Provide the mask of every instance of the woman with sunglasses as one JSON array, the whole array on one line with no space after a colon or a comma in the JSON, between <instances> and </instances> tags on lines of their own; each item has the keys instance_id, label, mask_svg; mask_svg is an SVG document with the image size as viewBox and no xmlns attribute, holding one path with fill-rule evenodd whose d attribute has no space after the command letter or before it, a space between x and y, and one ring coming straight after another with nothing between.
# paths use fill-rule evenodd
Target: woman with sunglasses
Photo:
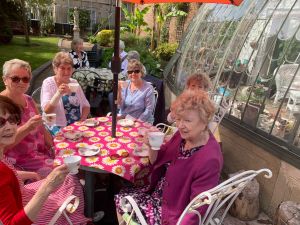
<instances>
[{"instance_id":1,"label":"woman with sunglasses","mask_svg":"<svg viewBox=\"0 0 300 225\"><path fill-rule=\"evenodd\" d=\"M68 53L64 52L58 52L54 57L52 64L55 75L50 77L46 78L43 82L41 90L41 107L45 113L56 113L56 130L51 131L56 132L62 127L64 127L77 121L82 121L86 119L90 111L90 105L84 94L83 89L78 85L76 92L71 92L71 89L69 88L69 84L79 84L76 80L71 78L73 71L73 62L71 58Z\"/></svg>"},{"instance_id":2,"label":"woman with sunglasses","mask_svg":"<svg viewBox=\"0 0 300 225\"><path fill-rule=\"evenodd\" d=\"M4 159L4 152L5 147L14 143L16 136L17 126L21 121L21 110L12 100L4 96L0 96L0 172L1 176L0 183L0 224L9 225L28 225L33 223L41 225L44 224L48 224L57 211L60 206L69 195L73 194L81 198L79 203L81 203L75 212L69 216L73 224L84 224L89 220L83 216L84 207L83 206L82 189L78 180L75 176L69 175L67 177L68 170L65 165L58 166L44 179L24 186L22 182L22 175L20 178L20 172L15 170L13 166L8 161ZM68 224L67 220L62 215L55 224Z\"/></svg>"},{"instance_id":3,"label":"woman with sunglasses","mask_svg":"<svg viewBox=\"0 0 300 225\"><path fill-rule=\"evenodd\" d=\"M119 82L118 95L117 101L120 108L120 113L123 117L129 115L135 118L146 122L153 123L154 119L152 112L154 108L154 91L153 86L149 83L142 79L144 77L145 73L143 64L139 61L135 59L128 61L127 72L129 80L121 82Z\"/></svg>"},{"instance_id":4,"label":"woman with sunglasses","mask_svg":"<svg viewBox=\"0 0 300 225\"><path fill-rule=\"evenodd\" d=\"M41 115L40 115L33 99L29 96L25 94L29 88L31 77L32 77L30 63L17 59L11 59L13 60L6 61L3 66L3 80L6 88L0 94L9 98L15 103L21 107L22 111L21 122L16 135L16 140L13 145L6 146L5 156L13 163L15 167L21 170L36 172L42 177L44 177L51 171L50 166L51 162L54 157L54 154L52 150L53 142L51 135L44 127ZM37 176L37 174L33 172L33 178Z\"/></svg>"}]
</instances>

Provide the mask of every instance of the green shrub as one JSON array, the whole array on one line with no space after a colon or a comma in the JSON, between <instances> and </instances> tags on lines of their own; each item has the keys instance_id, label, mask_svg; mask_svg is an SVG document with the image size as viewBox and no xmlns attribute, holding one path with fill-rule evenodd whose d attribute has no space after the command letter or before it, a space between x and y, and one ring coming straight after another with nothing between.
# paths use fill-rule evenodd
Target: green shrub
<instances>
[{"instance_id":1,"label":"green shrub","mask_svg":"<svg viewBox=\"0 0 300 225\"><path fill-rule=\"evenodd\" d=\"M112 48L103 48L102 56L101 59L101 63L100 67L103 68L108 68L108 65L112 58L112 56L114 49Z\"/></svg>"},{"instance_id":2,"label":"green shrub","mask_svg":"<svg viewBox=\"0 0 300 225\"><path fill-rule=\"evenodd\" d=\"M93 44L96 44L97 43L97 39L96 36L92 35L94 34L89 34L88 37L88 41Z\"/></svg>"},{"instance_id":3,"label":"green shrub","mask_svg":"<svg viewBox=\"0 0 300 225\"><path fill-rule=\"evenodd\" d=\"M128 48L134 48L138 46L144 46L144 48L148 48L150 45L150 37L139 37L132 33L128 32L122 32L120 36L120 39L124 41L126 50Z\"/></svg>"},{"instance_id":4,"label":"green shrub","mask_svg":"<svg viewBox=\"0 0 300 225\"><path fill-rule=\"evenodd\" d=\"M162 44L158 46L158 47L155 51L155 56L159 59L165 61L169 61L176 51L178 44L176 43L162 43Z\"/></svg>"},{"instance_id":5,"label":"green shrub","mask_svg":"<svg viewBox=\"0 0 300 225\"><path fill-rule=\"evenodd\" d=\"M103 30L99 32L98 32L96 36L96 39L98 43L102 46L107 46L105 47L111 46L113 41L112 41L114 37L114 31L112 30Z\"/></svg>"}]
</instances>

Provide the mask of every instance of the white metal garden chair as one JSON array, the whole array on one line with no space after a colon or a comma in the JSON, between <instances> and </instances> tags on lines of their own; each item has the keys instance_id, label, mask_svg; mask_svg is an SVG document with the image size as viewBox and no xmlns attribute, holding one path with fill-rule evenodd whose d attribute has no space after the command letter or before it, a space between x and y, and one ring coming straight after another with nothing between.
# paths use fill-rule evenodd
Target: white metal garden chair
<instances>
[{"instance_id":1,"label":"white metal garden chair","mask_svg":"<svg viewBox=\"0 0 300 225\"><path fill-rule=\"evenodd\" d=\"M272 174L271 170L267 169L262 169L258 170L249 170L238 174L223 182L214 188L200 194L193 199L185 209L178 220L177 225L180 225L186 215L192 213L196 214L199 220L199 225L217 225L221 224L234 201L243 190L249 183L254 178L261 173L266 173L264 176L267 178L271 178ZM208 208L204 216L201 216L197 209L208 204ZM216 217L216 213L225 206L225 210L221 214Z\"/></svg>"},{"instance_id":2,"label":"white metal garden chair","mask_svg":"<svg viewBox=\"0 0 300 225\"><path fill-rule=\"evenodd\" d=\"M266 173L264 176L267 178L271 178L272 174L271 170L267 169L261 169L259 170L249 170L238 174L223 182L217 186L198 195L190 202L182 213L176 225L180 225L184 219L187 214L195 214L199 221L198 225L220 225L224 219L229 209L235 200L242 191L249 183L252 180L258 175L262 173ZM123 216L125 225L135 225L139 224L144 225L148 225L142 214L137 204L134 199L130 196L126 196L121 199L121 208L125 213ZM198 209L203 206L208 206L206 212L203 216L199 213ZM140 224L133 220L134 216L139 219ZM222 213L217 215L216 217L216 213L222 208Z\"/></svg>"},{"instance_id":3,"label":"white metal garden chair","mask_svg":"<svg viewBox=\"0 0 300 225\"><path fill-rule=\"evenodd\" d=\"M37 106L39 111L42 112L40 100L41 91L41 87L39 87L33 91L31 95L31 96L35 102Z\"/></svg>"},{"instance_id":4,"label":"white metal garden chair","mask_svg":"<svg viewBox=\"0 0 300 225\"><path fill-rule=\"evenodd\" d=\"M73 195L71 195L66 199L56 213L51 220L48 225L55 225L56 222L60 217L62 215L65 217L68 223L68 224L73 225L73 224L68 215L69 214L73 214L71 213L75 212L79 205L79 198Z\"/></svg>"},{"instance_id":5,"label":"white metal garden chair","mask_svg":"<svg viewBox=\"0 0 300 225\"><path fill-rule=\"evenodd\" d=\"M230 101L225 97L221 95L214 95L212 99L214 100L216 108L216 112L213 117L212 121L209 122L208 126L211 132L214 133L221 122L225 115L229 110L231 106L231 101Z\"/></svg>"},{"instance_id":6,"label":"white metal garden chair","mask_svg":"<svg viewBox=\"0 0 300 225\"><path fill-rule=\"evenodd\" d=\"M175 134L178 129L177 127L168 125L163 123L159 123L155 125L159 130L167 135L170 134Z\"/></svg>"}]
</instances>

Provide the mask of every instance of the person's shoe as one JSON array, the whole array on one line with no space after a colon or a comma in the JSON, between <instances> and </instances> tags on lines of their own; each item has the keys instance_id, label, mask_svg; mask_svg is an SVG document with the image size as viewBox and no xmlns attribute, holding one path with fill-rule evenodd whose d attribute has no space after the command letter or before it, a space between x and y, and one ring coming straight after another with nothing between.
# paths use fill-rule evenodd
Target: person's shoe
<instances>
[{"instance_id":1,"label":"person's shoe","mask_svg":"<svg viewBox=\"0 0 300 225\"><path fill-rule=\"evenodd\" d=\"M101 220L104 216L105 215L104 211L97 211L99 212L95 212L94 215L93 219L92 220L93 222L97 222Z\"/></svg>"}]
</instances>

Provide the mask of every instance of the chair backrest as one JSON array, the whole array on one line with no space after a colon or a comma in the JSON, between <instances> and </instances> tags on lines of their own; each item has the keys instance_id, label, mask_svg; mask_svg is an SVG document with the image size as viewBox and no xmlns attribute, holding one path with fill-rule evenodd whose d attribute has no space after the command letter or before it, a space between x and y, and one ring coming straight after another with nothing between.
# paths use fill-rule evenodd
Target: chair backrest
<instances>
[{"instance_id":1,"label":"chair backrest","mask_svg":"<svg viewBox=\"0 0 300 225\"><path fill-rule=\"evenodd\" d=\"M167 135L171 134L170 135L175 133L178 129L177 127L168 125L163 123L159 123L155 125L159 130Z\"/></svg>"},{"instance_id":2,"label":"chair backrest","mask_svg":"<svg viewBox=\"0 0 300 225\"><path fill-rule=\"evenodd\" d=\"M276 93L274 101L275 105L284 95L284 93L287 89L291 81L293 80L290 89L298 89L298 88L300 81L300 70L298 69L299 65L300 64L283 64L278 67L274 70L273 75L276 76L275 79L276 89Z\"/></svg>"},{"instance_id":3,"label":"chair backrest","mask_svg":"<svg viewBox=\"0 0 300 225\"><path fill-rule=\"evenodd\" d=\"M154 107L152 113L153 117L155 112L158 96L158 94L157 90L154 90L154 96L155 100L154 98L155 103L154 101Z\"/></svg>"},{"instance_id":4,"label":"chair backrest","mask_svg":"<svg viewBox=\"0 0 300 225\"><path fill-rule=\"evenodd\" d=\"M68 223L68 224L72 225L73 224L69 217L68 216L67 212L71 214L71 213L75 212L79 205L79 198L73 195L71 195L66 199L56 213L48 224L49 225L55 225L56 223L56 222L62 214L64 215ZM74 201L72 204L71 201Z\"/></svg>"},{"instance_id":5,"label":"chair backrest","mask_svg":"<svg viewBox=\"0 0 300 225\"><path fill-rule=\"evenodd\" d=\"M254 170L249 170L238 174L223 182L217 186L207 191L203 192L198 195L190 202L182 213L177 222L176 225L180 225L186 215L191 213L196 214L199 220L199 225L221 225L229 209L234 201L251 180L261 173L266 173L264 176L267 178L271 178L272 174L271 170L267 169L261 169L256 171ZM130 196L126 196L121 199L120 205L122 209L125 213L123 216L126 225L131 225L136 224L147 225L146 221L141 212L137 204L134 199ZM201 206L208 206L206 212L203 217L198 211ZM134 220L135 216L139 220L139 224Z\"/></svg>"},{"instance_id":6,"label":"chair backrest","mask_svg":"<svg viewBox=\"0 0 300 225\"><path fill-rule=\"evenodd\" d=\"M201 193L192 200L185 209L182 213L176 225L180 225L187 213L188 214L193 213L197 215L199 219L199 225L216 225L221 224L227 213L234 201L251 180L261 173L267 173L264 175L267 179L272 177L272 172L268 169L261 169L256 171L254 170L249 170L238 174L234 176L215 187L207 191ZM206 213L202 217L198 210L201 206L208 206ZM222 213L218 213L218 216L215 214L222 208ZM224 206L225 210L223 208Z\"/></svg>"},{"instance_id":7,"label":"chair backrest","mask_svg":"<svg viewBox=\"0 0 300 225\"><path fill-rule=\"evenodd\" d=\"M142 214L137 204L134 199L130 196L126 196L122 198L120 203L121 205L122 210L125 212L122 216L124 221L126 225L140 224L141 225L148 225L148 224ZM140 223L137 223L135 220L134 222L134 217L136 217L138 218Z\"/></svg>"},{"instance_id":8,"label":"chair backrest","mask_svg":"<svg viewBox=\"0 0 300 225\"><path fill-rule=\"evenodd\" d=\"M40 97L41 93L41 87L39 87L33 91L31 95L31 96L37 105L39 111L42 112L41 105Z\"/></svg>"},{"instance_id":9,"label":"chair backrest","mask_svg":"<svg viewBox=\"0 0 300 225\"><path fill-rule=\"evenodd\" d=\"M227 100L227 98L222 95L214 95L212 98L215 103L216 108L216 112L214 116L213 117L212 121L210 121L209 125L208 125L211 132L214 133L221 122L225 115L229 110L231 106L231 101Z\"/></svg>"}]
</instances>

